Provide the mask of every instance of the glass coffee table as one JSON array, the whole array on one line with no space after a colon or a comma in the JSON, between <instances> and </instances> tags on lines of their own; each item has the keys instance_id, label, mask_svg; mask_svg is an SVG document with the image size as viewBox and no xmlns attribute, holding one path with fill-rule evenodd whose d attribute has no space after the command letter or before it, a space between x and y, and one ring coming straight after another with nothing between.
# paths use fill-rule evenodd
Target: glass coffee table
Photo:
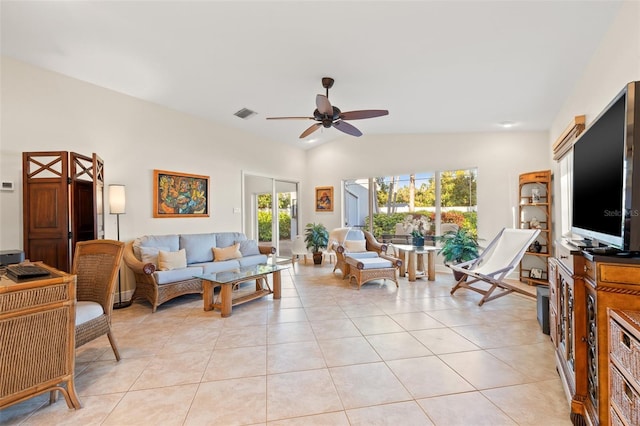
<instances>
[{"instance_id":1,"label":"glass coffee table","mask_svg":"<svg viewBox=\"0 0 640 426\"><path fill-rule=\"evenodd\" d=\"M424 268L422 259L424 255L427 255L427 260L426 271L422 271L429 281L435 281L435 255L438 248L434 246L417 246L401 244L393 244L393 247L397 248L399 252L399 256L403 263L400 268L400 275L404 276L405 272L404 261L406 255L408 254L408 260L406 268L406 272L408 273L408 281L416 281L416 278L421 275L417 273L418 266L422 266Z\"/></svg>"},{"instance_id":2,"label":"glass coffee table","mask_svg":"<svg viewBox=\"0 0 640 426\"><path fill-rule=\"evenodd\" d=\"M243 267L228 271L196 275L195 277L202 279L204 311L209 311L215 309L220 309L222 317L227 317L231 315L233 306L257 299L269 294L273 294L274 299L281 299L281 271L287 268L287 266L275 264L260 264L255 266ZM240 292L234 297L234 287L241 283L256 280L255 291L245 292L247 291ZM221 287L220 294L215 301L213 297L215 287ZM273 275L273 291L270 287L267 279L268 275Z\"/></svg>"}]
</instances>

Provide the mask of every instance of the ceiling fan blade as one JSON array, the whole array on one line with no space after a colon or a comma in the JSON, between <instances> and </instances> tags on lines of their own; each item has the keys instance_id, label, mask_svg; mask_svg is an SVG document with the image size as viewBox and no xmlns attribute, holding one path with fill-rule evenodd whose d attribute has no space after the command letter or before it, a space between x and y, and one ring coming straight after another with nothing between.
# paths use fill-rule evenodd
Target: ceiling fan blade
<instances>
[{"instance_id":1,"label":"ceiling fan blade","mask_svg":"<svg viewBox=\"0 0 640 426\"><path fill-rule=\"evenodd\" d=\"M352 125L343 121L340 120L333 123L333 127L334 127L339 130L350 135L358 137L362 135L362 132L358 129Z\"/></svg>"},{"instance_id":2,"label":"ceiling fan blade","mask_svg":"<svg viewBox=\"0 0 640 426\"><path fill-rule=\"evenodd\" d=\"M299 138L304 138L312 133L318 129L321 125L321 123L314 123L313 125L308 128L301 134Z\"/></svg>"},{"instance_id":3,"label":"ceiling fan blade","mask_svg":"<svg viewBox=\"0 0 640 426\"><path fill-rule=\"evenodd\" d=\"M352 111L344 112L339 115L342 120L352 120L372 118L377 117L384 116L389 114L388 110L360 110L356 111Z\"/></svg>"},{"instance_id":4,"label":"ceiling fan blade","mask_svg":"<svg viewBox=\"0 0 640 426\"><path fill-rule=\"evenodd\" d=\"M333 116L333 108L327 97L324 95L318 94L316 97L316 105L318 110L321 114L326 115Z\"/></svg>"},{"instance_id":5,"label":"ceiling fan blade","mask_svg":"<svg viewBox=\"0 0 640 426\"><path fill-rule=\"evenodd\" d=\"M304 120L308 120L308 119L312 120L315 118L311 117L268 117L265 119L270 120L274 120L289 119Z\"/></svg>"}]
</instances>

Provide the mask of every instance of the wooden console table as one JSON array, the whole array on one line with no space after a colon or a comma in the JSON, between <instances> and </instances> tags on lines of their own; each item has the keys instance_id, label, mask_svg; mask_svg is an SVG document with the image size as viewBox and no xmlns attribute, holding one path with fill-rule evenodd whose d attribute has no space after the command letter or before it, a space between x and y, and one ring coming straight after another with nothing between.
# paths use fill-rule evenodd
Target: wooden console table
<instances>
[{"instance_id":1,"label":"wooden console table","mask_svg":"<svg viewBox=\"0 0 640 426\"><path fill-rule=\"evenodd\" d=\"M610 396L609 387L610 380L609 357L608 311L612 309L640 311L640 259L609 256L599 256L581 251L562 242L556 242L556 256L549 259L550 321L551 339L555 347L557 369L570 404L570 416L574 425L611 425L609 405Z\"/></svg>"},{"instance_id":2,"label":"wooden console table","mask_svg":"<svg viewBox=\"0 0 640 426\"><path fill-rule=\"evenodd\" d=\"M76 392L74 382L76 277L39 263L51 272L49 277L37 278L25 281L16 282L3 275L0 279L0 409L40 394L58 390L64 395L67 405L71 408L82 408Z\"/></svg>"}]
</instances>

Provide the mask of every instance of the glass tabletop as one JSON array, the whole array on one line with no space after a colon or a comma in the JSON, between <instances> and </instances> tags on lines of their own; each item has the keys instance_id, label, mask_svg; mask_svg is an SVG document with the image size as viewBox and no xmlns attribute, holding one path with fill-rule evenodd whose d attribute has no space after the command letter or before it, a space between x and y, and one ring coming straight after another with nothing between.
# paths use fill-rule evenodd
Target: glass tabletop
<instances>
[{"instance_id":1,"label":"glass tabletop","mask_svg":"<svg viewBox=\"0 0 640 426\"><path fill-rule=\"evenodd\" d=\"M276 264L258 264L258 265L243 267L237 269L213 273L202 274L194 275L194 277L222 284L236 282L240 282L244 280L249 280L255 277L258 277L270 274L287 268L289 266Z\"/></svg>"},{"instance_id":2,"label":"glass tabletop","mask_svg":"<svg viewBox=\"0 0 640 426\"><path fill-rule=\"evenodd\" d=\"M398 248L399 250L406 251L414 251L418 253L438 250L440 248L433 246L417 246L402 244L394 244L391 246Z\"/></svg>"}]
</instances>

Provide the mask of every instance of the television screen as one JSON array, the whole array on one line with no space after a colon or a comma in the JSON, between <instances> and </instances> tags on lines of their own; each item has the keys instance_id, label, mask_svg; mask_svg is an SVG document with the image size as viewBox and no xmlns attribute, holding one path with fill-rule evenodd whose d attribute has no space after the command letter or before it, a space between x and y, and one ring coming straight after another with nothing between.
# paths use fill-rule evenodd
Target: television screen
<instances>
[{"instance_id":1,"label":"television screen","mask_svg":"<svg viewBox=\"0 0 640 426\"><path fill-rule=\"evenodd\" d=\"M624 203L625 155L625 105L626 97L624 91L621 96L611 104L575 142L573 156L573 186L572 231L585 238L597 240L623 250Z\"/></svg>"}]
</instances>

